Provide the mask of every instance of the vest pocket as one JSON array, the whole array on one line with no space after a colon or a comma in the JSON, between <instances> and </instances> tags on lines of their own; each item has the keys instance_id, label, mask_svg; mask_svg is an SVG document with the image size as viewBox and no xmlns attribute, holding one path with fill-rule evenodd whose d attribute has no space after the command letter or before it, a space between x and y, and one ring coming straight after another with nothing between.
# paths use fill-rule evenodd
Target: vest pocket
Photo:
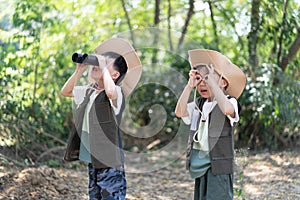
<instances>
[{"instance_id":1,"label":"vest pocket","mask_svg":"<svg viewBox=\"0 0 300 200\"><path fill-rule=\"evenodd\" d=\"M95 102L95 110L93 112L93 116L92 114L94 124L105 123L113 122L112 121L112 116L110 104L109 102Z\"/></svg>"},{"instance_id":2,"label":"vest pocket","mask_svg":"<svg viewBox=\"0 0 300 200\"><path fill-rule=\"evenodd\" d=\"M222 136L224 137L215 138L211 138L210 143L211 154L211 158L212 160L227 159L232 159L234 154L233 149L233 141L231 136Z\"/></svg>"},{"instance_id":3,"label":"vest pocket","mask_svg":"<svg viewBox=\"0 0 300 200\"><path fill-rule=\"evenodd\" d=\"M221 127L223 128L218 127L216 128L210 128L209 131L209 136L213 138L223 137L227 137L232 135L232 128L230 127Z\"/></svg>"}]
</instances>

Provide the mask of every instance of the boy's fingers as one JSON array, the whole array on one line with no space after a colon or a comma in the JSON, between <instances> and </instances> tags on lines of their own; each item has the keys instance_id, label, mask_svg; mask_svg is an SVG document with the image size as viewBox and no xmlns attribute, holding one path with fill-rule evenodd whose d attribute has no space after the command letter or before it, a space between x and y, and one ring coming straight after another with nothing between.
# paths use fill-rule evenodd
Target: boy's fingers
<instances>
[{"instance_id":1,"label":"boy's fingers","mask_svg":"<svg viewBox=\"0 0 300 200\"><path fill-rule=\"evenodd\" d=\"M102 67L100 68L105 67L106 67L106 60L104 56L98 55L100 56L96 56L98 57L99 67Z\"/></svg>"},{"instance_id":2,"label":"boy's fingers","mask_svg":"<svg viewBox=\"0 0 300 200\"><path fill-rule=\"evenodd\" d=\"M210 64L210 68L212 72L214 72L214 68L213 64Z\"/></svg>"},{"instance_id":3,"label":"boy's fingers","mask_svg":"<svg viewBox=\"0 0 300 200\"><path fill-rule=\"evenodd\" d=\"M201 76L199 79L196 79L196 85L200 84L200 83L202 80Z\"/></svg>"},{"instance_id":4,"label":"boy's fingers","mask_svg":"<svg viewBox=\"0 0 300 200\"><path fill-rule=\"evenodd\" d=\"M205 65L209 72L213 72L214 68L212 64L207 65L209 64L207 64Z\"/></svg>"}]
</instances>

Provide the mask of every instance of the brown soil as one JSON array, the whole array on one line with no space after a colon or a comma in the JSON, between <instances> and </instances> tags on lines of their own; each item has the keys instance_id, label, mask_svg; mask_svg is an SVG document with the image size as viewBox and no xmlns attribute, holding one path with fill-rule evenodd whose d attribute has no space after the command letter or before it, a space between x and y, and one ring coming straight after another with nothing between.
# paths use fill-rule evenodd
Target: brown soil
<instances>
[{"instance_id":1,"label":"brown soil","mask_svg":"<svg viewBox=\"0 0 300 200\"><path fill-rule=\"evenodd\" d=\"M250 153L247 151L238 151L236 157L235 180L235 199L267 199L292 199L290 200L300 199L300 155L298 151L286 151L274 153ZM56 168L51 168L45 165L41 167L20 169L13 166L2 166L0 169L0 199L21 200L59 200L83 200L88 199L87 192L87 179L85 166L80 164L76 169L70 167ZM154 199L157 200L161 199L165 200L192 199L193 193L193 181L187 172L184 168L184 157L176 162L165 168L149 173L138 174L132 173L127 173L127 199L146 200Z\"/></svg>"}]
</instances>

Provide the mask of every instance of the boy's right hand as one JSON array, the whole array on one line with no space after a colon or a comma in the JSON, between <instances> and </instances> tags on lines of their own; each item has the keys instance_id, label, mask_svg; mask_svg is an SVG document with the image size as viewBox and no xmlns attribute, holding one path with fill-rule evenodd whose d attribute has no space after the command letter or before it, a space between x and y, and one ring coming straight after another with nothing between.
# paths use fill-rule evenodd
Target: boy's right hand
<instances>
[{"instance_id":1,"label":"boy's right hand","mask_svg":"<svg viewBox=\"0 0 300 200\"><path fill-rule=\"evenodd\" d=\"M193 88L197 86L201 81L202 79L200 75L199 75L197 70L192 69L191 71L190 69L189 75L189 79L188 83L189 87Z\"/></svg>"},{"instance_id":2,"label":"boy's right hand","mask_svg":"<svg viewBox=\"0 0 300 200\"><path fill-rule=\"evenodd\" d=\"M81 75L87 70L88 65L83 64L81 63L77 63L76 70L77 73Z\"/></svg>"}]
</instances>

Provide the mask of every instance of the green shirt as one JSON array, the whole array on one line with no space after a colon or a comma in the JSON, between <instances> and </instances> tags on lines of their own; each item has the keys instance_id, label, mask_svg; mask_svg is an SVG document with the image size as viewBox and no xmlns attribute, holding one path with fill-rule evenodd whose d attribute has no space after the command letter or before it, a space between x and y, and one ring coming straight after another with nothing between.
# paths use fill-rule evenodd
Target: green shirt
<instances>
[{"instance_id":1,"label":"green shirt","mask_svg":"<svg viewBox=\"0 0 300 200\"><path fill-rule=\"evenodd\" d=\"M193 148L191 153L190 168L190 174L193 179L203 176L210 167L210 161L209 152L205 152L200 150L194 149Z\"/></svg>"}]
</instances>

